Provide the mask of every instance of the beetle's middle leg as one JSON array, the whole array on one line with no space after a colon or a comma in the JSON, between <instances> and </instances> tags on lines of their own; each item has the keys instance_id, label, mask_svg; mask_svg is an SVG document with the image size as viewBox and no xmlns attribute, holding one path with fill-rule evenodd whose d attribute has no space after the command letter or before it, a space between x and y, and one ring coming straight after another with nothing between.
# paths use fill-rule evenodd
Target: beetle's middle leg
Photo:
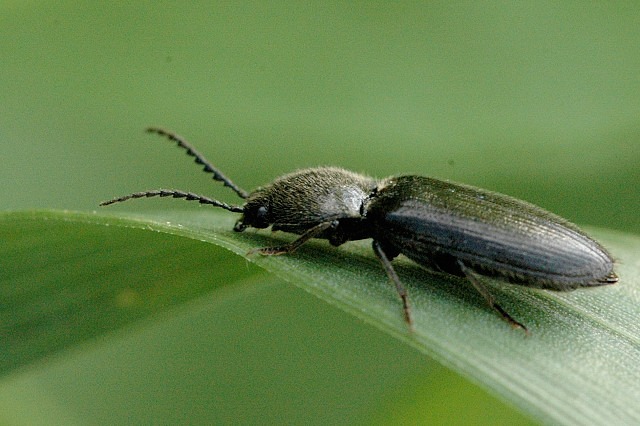
<instances>
[{"instance_id":1,"label":"beetle's middle leg","mask_svg":"<svg viewBox=\"0 0 640 426\"><path fill-rule=\"evenodd\" d=\"M411 317L407 291L401 282L381 244L377 241L375 239L372 244L375 253L381 262L389 278L394 284L399 295L402 301L405 320L408 324L411 330L413 330L412 325L412 317Z\"/></svg>"}]
</instances>

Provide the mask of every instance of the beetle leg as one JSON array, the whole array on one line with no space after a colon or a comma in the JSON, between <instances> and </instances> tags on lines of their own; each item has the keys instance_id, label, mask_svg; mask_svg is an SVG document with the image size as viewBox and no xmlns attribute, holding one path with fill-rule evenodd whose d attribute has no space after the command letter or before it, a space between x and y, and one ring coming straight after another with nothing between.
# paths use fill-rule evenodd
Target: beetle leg
<instances>
[{"instance_id":1,"label":"beetle leg","mask_svg":"<svg viewBox=\"0 0 640 426\"><path fill-rule=\"evenodd\" d=\"M287 244L280 246L268 247L253 249L248 252L248 254L259 253L262 255L279 255L291 253L307 241L319 235L327 229L337 227L339 221L333 221L329 222L323 222L309 229L302 234L295 240Z\"/></svg>"},{"instance_id":2,"label":"beetle leg","mask_svg":"<svg viewBox=\"0 0 640 426\"><path fill-rule=\"evenodd\" d=\"M382 246L378 241L374 240L372 244L375 253L381 262L389 278L394 284L399 295L402 301L405 320L412 331L412 321L408 299L408 295L405 288L402 284Z\"/></svg>"},{"instance_id":3,"label":"beetle leg","mask_svg":"<svg viewBox=\"0 0 640 426\"><path fill-rule=\"evenodd\" d=\"M494 298L490 293L486 286L479 280L478 274L466 266L462 261L458 260L458 263L462 271L478 292L484 297L488 304L502 316L504 320L508 322L513 328L522 328L526 334L529 335L528 329L521 323L512 318L500 305L496 303Z\"/></svg>"}]
</instances>

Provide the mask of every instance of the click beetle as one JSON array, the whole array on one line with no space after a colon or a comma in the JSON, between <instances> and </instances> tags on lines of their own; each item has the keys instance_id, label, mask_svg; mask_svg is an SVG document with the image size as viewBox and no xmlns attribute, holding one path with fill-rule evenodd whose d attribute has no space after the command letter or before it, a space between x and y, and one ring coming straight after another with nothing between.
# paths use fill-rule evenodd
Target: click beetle
<instances>
[{"instance_id":1,"label":"click beetle","mask_svg":"<svg viewBox=\"0 0 640 426\"><path fill-rule=\"evenodd\" d=\"M138 192L102 202L102 206L144 197L173 197L210 205L241 214L233 229L239 233L248 228L267 228L297 234L298 238L287 244L253 250L264 255L277 255L290 253L312 238L326 239L335 247L348 241L372 238L373 250L401 298L405 320L411 328L412 320L407 293L390 261L402 254L427 269L466 278L494 309L512 326L526 330L525 326L511 317L494 299L480 278L487 277L525 286L560 291L617 283L618 278L613 271L614 261L603 247L570 222L537 206L505 195L466 185L421 176L405 175L378 180L339 168L325 167L302 169L278 178L271 183L248 193L237 186L208 161L179 135L153 126L146 131L167 137L181 147L217 181L232 189L245 202L241 205L232 205L190 192L163 189Z\"/></svg>"}]
</instances>

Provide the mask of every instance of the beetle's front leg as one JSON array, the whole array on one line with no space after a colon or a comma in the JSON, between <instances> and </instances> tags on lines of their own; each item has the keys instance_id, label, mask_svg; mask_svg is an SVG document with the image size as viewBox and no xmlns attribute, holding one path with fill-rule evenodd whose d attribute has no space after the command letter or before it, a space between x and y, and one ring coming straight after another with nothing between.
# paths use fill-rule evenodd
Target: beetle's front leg
<instances>
[{"instance_id":1,"label":"beetle's front leg","mask_svg":"<svg viewBox=\"0 0 640 426\"><path fill-rule=\"evenodd\" d=\"M260 253L262 255L279 255L291 253L307 241L318 236L328 229L338 227L338 220L333 221L320 223L309 229L302 234L295 240L287 244L280 246L268 247L253 249L248 252L248 254Z\"/></svg>"}]
</instances>

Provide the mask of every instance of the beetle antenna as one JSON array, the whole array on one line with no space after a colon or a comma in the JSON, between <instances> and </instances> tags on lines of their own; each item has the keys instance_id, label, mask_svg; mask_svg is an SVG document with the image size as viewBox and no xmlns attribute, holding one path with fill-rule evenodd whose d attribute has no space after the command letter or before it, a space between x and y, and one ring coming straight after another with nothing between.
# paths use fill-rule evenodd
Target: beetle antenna
<instances>
[{"instance_id":1,"label":"beetle antenna","mask_svg":"<svg viewBox=\"0 0 640 426\"><path fill-rule=\"evenodd\" d=\"M196 163L204 166L203 169L206 173L211 173L214 180L222 182L226 186L230 188L240 197L244 199L248 198L248 193L236 185L198 152L183 138L175 133L158 127L150 127L145 130L150 133L155 133L166 137L170 140L176 142L178 146L185 149L188 155L194 157Z\"/></svg>"},{"instance_id":2,"label":"beetle antenna","mask_svg":"<svg viewBox=\"0 0 640 426\"><path fill-rule=\"evenodd\" d=\"M211 198L188 192L173 190L159 189L133 193L106 201L100 203L99 206L105 206L125 201L131 199L135 199L147 197L165 197L182 198L186 201L197 201L201 204L207 204L222 208L229 211L239 213L243 213L244 209L240 206L227 204Z\"/></svg>"}]
</instances>

